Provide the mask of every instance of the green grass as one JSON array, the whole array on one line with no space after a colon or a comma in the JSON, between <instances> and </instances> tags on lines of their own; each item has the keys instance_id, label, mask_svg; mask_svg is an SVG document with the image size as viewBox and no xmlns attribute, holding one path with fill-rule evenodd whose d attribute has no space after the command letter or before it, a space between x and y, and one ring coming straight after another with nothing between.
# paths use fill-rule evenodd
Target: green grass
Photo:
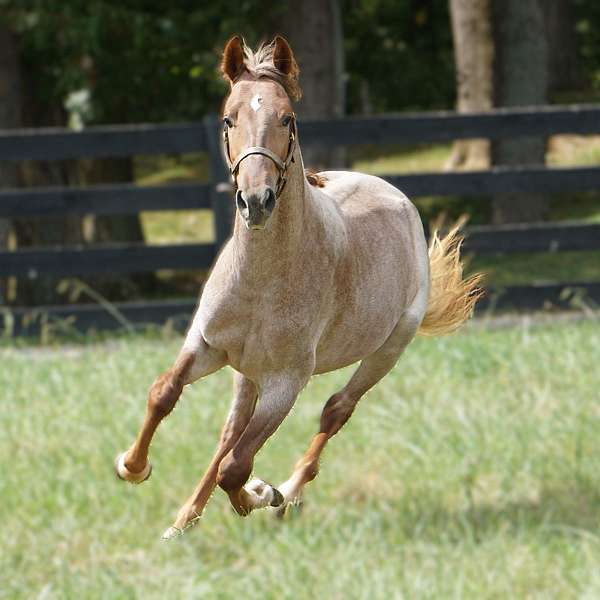
<instances>
[{"instance_id":1,"label":"green grass","mask_svg":"<svg viewBox=\"0 0 600 600\"><path fill-rule=\"evenodd\" d=\"M196 243L209 243L214 241L214 220L212 210L196 210L194 211L159 211L142 213L142 223L146 240L153 244Z\"/></svg>"},{"instance_id":2,"label":"green grass","mask_svg":"<svg viewBox=\"0 0 600 600\"><path fill-rule=\"evenodd\" d=\"M475 257L468 265L468 272L486 272L486 282L495 286L518 285L524 285L532 283L600 281L600 251L581 252L575 251L567 251L558 253L519 253L502 256L487 256Z\"/></svg>"},{"instance_id":3,"label":"green grass","mask_svg":"<svg viewBox=\"0 0 600 600\"><path fill-rule=\"evenodd\" d=\"M141 214L141 219L145 237L151 244L193 243L214 242L214 223L212 210L198 210L196 211L159 211L145 212ZM203 182L208 181L208 156L204 153L195 153L181 156L143 156L137 157L135 162L136 182L140 185L148 186L163 185L170 183Z\"/></svg>"},{"instance_id":4,"label":"green grass","mask_svg":"<svg viewBox=\"0 0 600 600\"><path fill-rule=\"evenodd\" d=\"M189 387L173 415L162 424L152 449L154 473L149 482L134 488L114 478L112 458L130 443L142 416L146 391L154 376L169 366L181 341L167 335L122 337L107 343L56 348L1 348L0 471L0 598L247 598L251 599L526 598L600 598L600 409L598 404L600 345L597 322L492 331L478 327L449 338L415 340L391 374L361 402L350 422L325 451L321 474L308 490L305 509L301 517L277 524L261 511L244 520L232 513L222 492L215 493L200 523L182 539L162 544L159 537L199 478L208 461L229 402L231 373L225 370ZM256 459L256 474L274 483L283 480L313 434L324 401L349 378L349 369L313 379L288 419Z\"/></svg>"},{"instance_id":5,"label":"green grass","mask_svg":"<svg viewBox=\"0 0 600 600\"><path fill-rule=\"evenodd\" d=\"M363 156L353 162L351 169L375 175L380 175L436 171L441 171L451 154L452 144L432 144L430 145L419 145L411 147L382 147L378 148L370 146L363 151Z\"/></svg>"},{"instance_id":6,"label":"green grass","mask_svg":"<svg viewBox=\"0 0 600 600\"><path fill-rule=\"evenodd\" d=\"M403 147L397 146L365 147L360 157L353 161L352 169L377 175L437 171L443 170L452 152L452 143L445 144L424 144ZM600 164L600 136L585 136L564 135L551 138L546 156L546 161L549 166L557 167L578 166L592 166Z\"/></svg>"}]
</instances>

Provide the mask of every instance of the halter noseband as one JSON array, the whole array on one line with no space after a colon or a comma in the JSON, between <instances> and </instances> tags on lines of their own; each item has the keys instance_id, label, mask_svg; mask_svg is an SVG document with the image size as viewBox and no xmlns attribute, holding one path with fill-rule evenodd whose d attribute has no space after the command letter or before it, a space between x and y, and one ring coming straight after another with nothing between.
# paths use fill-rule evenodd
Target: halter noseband
<instances>
[{"instance_id":1,"label":"halter noseband","mask_svg":"<svg viewBox=\"0 0 600 600\"><path fill-rule=\"evenodd\" d=\"M268 148L257 146L248 147L239 154L234 161L231 161L228 132L229 127L225 124L223 132L224 153L234 185L235 191L237 191L237 176L241 162L250 155L262 155L270 159L276 166L279 172L279 176L275 194L277 199L281 194L285 186L287 180L286 175L288 167L294 160L293 156L296 142L296 117L293 113L291 119L289 126L289 131L288 150L285 159L283 160Z\"/></svg>"}]
</instances>

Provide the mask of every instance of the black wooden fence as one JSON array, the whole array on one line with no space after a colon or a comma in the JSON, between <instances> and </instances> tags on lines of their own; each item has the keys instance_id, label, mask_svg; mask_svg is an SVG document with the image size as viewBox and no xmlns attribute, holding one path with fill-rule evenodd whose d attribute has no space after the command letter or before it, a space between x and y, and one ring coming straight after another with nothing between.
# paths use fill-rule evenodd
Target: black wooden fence
<instances>
[{"instance_id":1,"label":"black wooden fence","mask_svg":"<svg viewBox=\"0 0 600 600\"><path fill-rule=\"evenodd\" d=\"M47 160L209 152L211 182L142 187L131 184L100 185L85 187L0 190L0 218L97 214L121 214L160 210L213 209L216 243L155 246L128 244L30 249L0 253L0 277L23 276L34 278L43 274L66 276L179 269L208 268L230 231L232 204L229 191L228 175L221 157L220 138L221 125L215 116L209 116L202 123L93 127L81 132L53 129L0 131L0 161ZM563 134L600 134L600 105L501 109L488 113L464 115L446 112L300 121L299 131L302 144L340 145L433 142L472 138L494 139ZM489 196L500 193L523 192L557 193L600 189L600 167L573 168L505 167L475 172L427 173L383 176L410 197L430 195ZM478 254L500 254L516 252L600 249L600 224L546 223L495 227L488 226L470 227L465 249ZM4 310L17 334L36 323L31 312L51 319L71 316L79 329L119 327L115 311L133 323L162 322L175 316L189 317L196 299L115 304L109 312L101 306L11 307ZM549 303L565 307L569 290L577 290L594 302L600 302L600 282L569 281L548 285L513 286L491 292L487 299L499 308L533 309Z\"/></svg>"}]
</instances>

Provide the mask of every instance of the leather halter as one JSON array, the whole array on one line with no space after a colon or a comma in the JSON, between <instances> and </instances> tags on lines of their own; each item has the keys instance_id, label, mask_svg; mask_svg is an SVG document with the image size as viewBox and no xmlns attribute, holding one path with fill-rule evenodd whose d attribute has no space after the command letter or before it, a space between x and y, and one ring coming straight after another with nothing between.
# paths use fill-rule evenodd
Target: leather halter
<instances>
[{"instance_id":1,"label":"leather halter","mask_svg":"<svg viewBox=\"0 0 600 600\"><path fill-rule=\"evenodd\" d=\"M279 176L275 194L277 199L281 195L287 181L286 174L290 164L294 161L293 155L296 143L296 117L293 112L289 125L289 135L287 156L283 160L272 151L266 147L256 146L249 147L244 150L232 161L230 154L228 130L230 128L225 124L223 132L224 153L234 185L234 191L237 191L237 176L241 162L249 156L254 155L262 155L270 159L276 166L279 172Z\"/></svg>"}]
</instances>

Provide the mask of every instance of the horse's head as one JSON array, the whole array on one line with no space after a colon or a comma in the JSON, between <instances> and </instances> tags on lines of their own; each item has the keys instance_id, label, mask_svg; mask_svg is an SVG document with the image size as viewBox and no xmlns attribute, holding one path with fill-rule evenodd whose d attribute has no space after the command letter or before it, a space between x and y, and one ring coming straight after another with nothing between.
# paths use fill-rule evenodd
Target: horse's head
<instances>
[{"instance_id":1,"label":"horse's head","mask_svg":"<svg viewBox=\"0 0 600 600\"><path fill-rule=\"evenodd\" d=\"M224 76L231 83L231 90L223 109L224 135L224 150L236 187L235 197L237 208L248 229L263 229L268 219L276 208L277 201L285 185L288 168L293 159L296 129L292 100L298 100L301 94L298 84L298 68L291 49L286 40L278 35L270 44L263 44L255 53L246 47L242 39L236 35L225 46L221 67Z\"/></svg>"}]
</instances>

